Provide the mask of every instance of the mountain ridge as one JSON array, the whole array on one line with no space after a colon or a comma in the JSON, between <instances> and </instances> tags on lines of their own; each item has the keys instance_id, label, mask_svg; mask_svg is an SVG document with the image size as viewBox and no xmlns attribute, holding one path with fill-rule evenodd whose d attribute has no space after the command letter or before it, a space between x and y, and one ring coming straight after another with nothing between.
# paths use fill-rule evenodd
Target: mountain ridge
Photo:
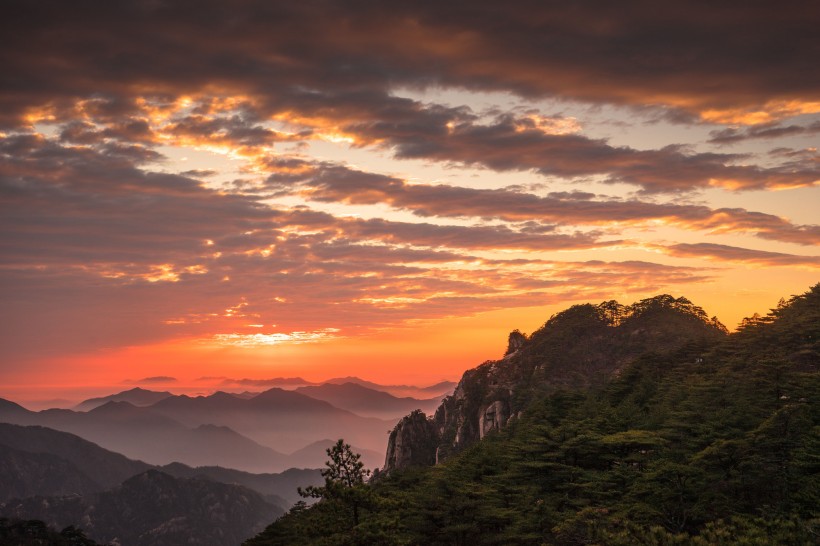
<instances>
[{"instance_id":1,"label":"mountain ridge","mask_svg":"<svg viewBox=\"0 0 820 546\"><path fill-rule=\"evenodd\" d=\"M118 515L100 505L113 499L133 512L154 513L154 522L128 522L144 532L175 526L174 519L189 518L206 510L214 498L225 507L232 503L240 503L233 510L261 510L259 517L250 523L257 527L300 499L296 488L319 485L323 480L318 469L290 469L279 474L253 474L223 467L191 467L177 462L158 468L105 449L76 435L39 426L23 426L0 423L0 517L29 519L38 518L58 528L76 524L97 540L110 540L112 536L122 537L135 530L124 526ZM135 486L143 493L123 499L117 493L125 483L149 471L159 471L172 477L174 481L145 480L144 486ZM183 500L180 504L164 501L169 515L164 520L153 505L157 500L151 490L159 494L163 490ZM245 526L250 521L245 519L245 524L232 524L234 533L250 533ZM224 535L218 519L209 526L217 537ZM164 537L160 543L172 545L180 543ZM223 489L222 485L243 487L253 493L240 489ZM221 484L216 486L201 485L203 480ZM195 484L194 493L185 491ZM236 544L231 539L220 544ZM202 536L195 529L192 537ZM262 496L264 504L259 502L258 494ZM201 502L195 500L201 494Z\"/></svg>"},{"instance_id":2,"label":"mountain ridge","mask_svg":"<svg viewBox=\"0 0 820 546\"><path fill-rule=\"evenodd\" d=\"M244 546L274 546L335 544L518 545L696 546L730 544L807 546L817 544L820 500L820 427L820 287L818 283L808 292L782 302L766 316L748 318L730 335L686 300L667 298L645 302L633 320L614 321L601 316L619 307L589 304L552 317L542 329L530 336L512 332L505 357L467 371L458 390L474 398L472 407L455 406L454 420L474 418L472 433L487 414L471 412L505 391L503 382L511 378L538 379L534 372L548 371L547 381L513 393L523 409L433 465L443 443L436 420L416 411L406 417L393 449L411 463L380 473L366 485L355 485L306 509L290 511ZM433 440L427 451L423 439ZM410 441L407 454L400 446Z\"/></svg>"},{"instance_id":3,"label":"mountain ridge","mask_svg":"<svg viewBox=\"0 0 820 546\"><path fill-rule=\"evenodd\" d=\"M322 385L314 386L299 387L294 391L313 398L323 400L337 407L365 417L394 418L418 408L429 410L434 409L441 402L441 397L426 399L418 399L410 397L397 397L385 391L376 390L354 382L346 382L344 383L326 383Z\"/></svg>"},{"instance_id":4,"label":"mountain ridge","mask_svg":"<svg viewBox=\"0 0 820 546\"><path fill-rule=\"evenodd\" d=\"M703 310L685 298L677 298L664 294L625 306L613 300L600 303L575 305L553 316L539 329L527 336L516 330L510 333L506 353L501 359L487 361L475 368L465 371L453 394L445 398L432 416L416 411L399 421L390 433L383 471L388 472L409 466L435 464L475 443L491 431L501 429L521 412L534 397L558 388L578 388L604 384L637 356L648 351L669 352L689 343L722 338L728 331L715 317L709 318Z\"/></svg>"},{"instance_id":5,"label":"mountain ridge","mask_svg":"<svg viewBox=\"0 0 820 546\"><path fill-rule=\"evenodd\" d=\"M89 411L110 401L123 401L128 402L136 406L148 406L173 394L167 391L154 391L137 387L128 390L106 396L87 399L72 407L75 411Z\"/></svg>"},{"instance_id":6,"label":"mountain ridge","mask_svg":"<svg viewBox=\"0 0 820 546\"><path fill-rule=\"evenodd\" d=\"M155 469L151 469L128 479L115 488L86 496L72 496L30 497L26 499L14 499L0 504L2 512L13 518L38 519L57 528L76 525L97 541L165 546L194 543L206 546L227 546L237 544L262 528L266 522L283 514L282 508L270 504L260 494L245 487L197 478L177 478Z\"/></svg>"}]
</instances>

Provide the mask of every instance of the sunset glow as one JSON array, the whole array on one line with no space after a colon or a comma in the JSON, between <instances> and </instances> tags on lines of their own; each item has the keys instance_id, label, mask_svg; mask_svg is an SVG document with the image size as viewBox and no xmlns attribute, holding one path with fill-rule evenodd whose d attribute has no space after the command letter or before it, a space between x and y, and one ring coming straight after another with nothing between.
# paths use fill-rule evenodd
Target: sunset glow
<instances>
[{"instance_id":1,"label":"sunset glow","mask_svg":"<svg viewBox=\"0 0 820 546\"><path fill-rule=\"evenodd\" d=\"M0 397L24 401L66 399L137 384L190 393L246 389L238 380L298 376L314 381L347 375L394 384L425 384L458 379L464 370L503 353L509 330L532 331L570 304L616 299L625 304L663 293L687 297L733 330L744 316L761 313L818 282L820 247L820 86L817 81L816 17L796 8L737 5L735 9L652 4L651 14L601 5L415 2L393 4L332 2L246 2L239 12L228 2L122 2L13 1L3 11L15 14L2 25L3 84L0 88L0 202L2 206Z\"/></svg>"}]
</instances>

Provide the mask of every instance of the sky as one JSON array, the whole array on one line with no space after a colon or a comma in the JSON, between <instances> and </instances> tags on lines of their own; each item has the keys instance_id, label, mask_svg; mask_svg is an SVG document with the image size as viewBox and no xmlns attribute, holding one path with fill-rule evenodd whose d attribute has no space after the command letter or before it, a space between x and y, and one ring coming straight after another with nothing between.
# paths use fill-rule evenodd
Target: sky
<instances>
[{"instance_id":1,"label":"sky","mask_svg":"<svg viewBox=\"0 0 820 546\"><path fill-rule=\"evenodd\" d=\"M424 385L459 378L464 370L502 355L511 329L531 333L555 313L573 304L614 299L627 304L662 293L688 298L732 329L742 320L818 283L820 232L820 69L820 12L812 1L510 1L172 1L4 0L0 39L0 397L21 401L69 399L138 386L192 393L273 384L272 378L298 376L313 381L352 375L383 383Z\"/></svg>"}]
</instances>

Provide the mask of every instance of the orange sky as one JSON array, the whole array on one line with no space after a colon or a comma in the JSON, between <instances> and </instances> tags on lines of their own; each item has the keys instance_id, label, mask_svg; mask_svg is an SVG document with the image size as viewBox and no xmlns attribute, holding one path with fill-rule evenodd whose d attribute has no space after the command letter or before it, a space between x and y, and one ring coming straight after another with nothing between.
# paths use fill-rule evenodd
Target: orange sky
<instances>
[{"instance_id":1,"label":"orange sky","mask_svg":"<svg viewBox=\"0 0 820 546\"><path fill-rule=\"evenodd\" d=\"M54 1L34 7L13 1L14 20L1 29L8 85L0 87L0 259L0 396L22 401L72 399L140 386L186 392L242 387L231 380L299 376L314 381L351 374L383 383L427 384L459 378L463 370L502 355L510 329L531 332L569 304L616 299L625 304L661 293L687 297L733 329L744 316L765 312L781 298L803 292L818 281L820 88L813 51L818 21L798 3L766 7L657 6L623 11L607 4L523 3L410 3L385 11L379 4L246 2L240 10L220 2L201 1L195 18L177 4L71 6Z\"/></svg>"}]
</instances>

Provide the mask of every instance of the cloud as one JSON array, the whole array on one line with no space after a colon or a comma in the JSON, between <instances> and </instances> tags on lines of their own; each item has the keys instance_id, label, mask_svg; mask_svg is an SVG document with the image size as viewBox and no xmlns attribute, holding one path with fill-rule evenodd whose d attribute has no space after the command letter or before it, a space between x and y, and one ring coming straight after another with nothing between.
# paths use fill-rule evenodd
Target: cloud
<instances>
[{"instance_id":1,"label":"cloud","mask_svg":"<svg viewBox=\"0 0 820 546\"><path fill-rule=\"evenodd\" d=\"M491 124L459 123L438 119L441 127L421 127L418 119L405 124L375 122L344 126L343 131L362 142L379 144L400 159L425 159L450 164L485 167L497 171L534 171L544 176L577 179L601 177L604 182L633 184L646 193L675 193L720 186L732 190L780 189L816 185L820 179L816 163L807 162L799 163L791 162L775 167L763 167L745 164L749 157L738 154L694 153L674 145L657 150L638 150L627 147L615 147L606 142L575 134L549 134L540 129L521 124L519 119L505 118ZM304 174L272 159L263 164L262 168L284 171L271 178L283 184ZM338 178L346 175L337 169L327 174ZM365 175L357 172L359 184ZM378 183L379 177L371 177L371 182Z\"/></svg>"},{"instance_id":2,"label":"cloud","mask_svg":"<svg viewBox=\"0 0 820 546\"><path fill-rule=\"evenodd\" d=\"M535 171L546 176L555 176L573 179L601 175L605 177L605 181L632 184L649 193L678 192L711 187L723 187L734 190L801 187L818 184L820 173L814 165L805 165L802 169L786 168L768 168L737 164L745 157L729 154L685 152L681 147L670 146L657 150L637 150L627 147L614 147L601 140L595 140L579 135L556 135L529 128L522 129L514 120L504 120L491 125L462 124L454 127L449 133L435 137L413 138L397 134L394 128L383 134L373 134L369 127L357 126L355 132L383 139L399 158L418 158L469 165L479 165L499 171Z\"/></svg>"},{"instance_id":3,"label":"cloud","mask_svg":"<svg viewBox=\"0 0 820 546\"><path fill-rule=\"evenodd\" d=\"M213 0L197 2L195 17L187 2L73 2L16 0L9 3L1 31L6 66L2 109L6 122L46 105L58 106L74 97L107 96L126 106L135 94L184 95L208 89L228 94L267 98L281 110L293 105L295 95L304 111L319 111L327 105L309 105L312 95L328 90L386 89L396 85L425 86L436 85L513 92L526 96L555 96L601 103L667 106L714 120L757 121L817 109L805 100L816 90L814 43L818 19L806 1L781 1L775 18L769 4L680 2L659 7L654 2L636 2L626 11L601 0L576 4L522 1L501 9L492 2L413 2L387 8L377 2L329 2L272 4L258 0L235 6Z\"/></svg>"},{"instance_id":4,"label":"cloud","mask_svg":"<svg viewBox=\"0 0 820 546\"><path fill-rule=\"evenodd\" d=\"M135 380L125 379L127 380L122 381L127 384L156 384L173 383L178 381L177 378L168 376L154 376L150 377L146 377L141 379Z\"/></svg>"},{"instance_id":5,"label":"cloud","mask_svg":"<svg viewBox=\"0 0 820 546\"><path fill-rule=\"evenodd\" d=\"M706 258L723 262L737 262L764 267L791 266L802 266L810 268L820 268L820 256L804 256L750 249L711 243L680 243L664 247L658 247L664 252L677 257L693 257Z\"/></svg>"},{"instance_id":6,"label":"cloud","mask_svg":"<svg viewBox=\"0 0 820 546\"><path fill-rule=\"evenodd\" d=\"M104 6L82 3L69 9L59 2L43 0L36 9L27 3L13 2L16 18L5 30L9 83L0 100L6 127L31 127L35 122L61 124L61 139L74 144L118 146L121 154L143 154L143 161L161 160L148 146L167 143L204 148L256 159L278 144L299 145L311 140L343 139L357 146L382 147L398 158L419 159L505 171L528 171L575 180L596 177L608 182L632 184L649 193L675 193L714 187L742 190L780 189L816 185L820 177L815 163L760 166L743 154L696 152L677 146L645 151L581 135L579 125L562 116L501 114L490 122L468 108L423 102L396 95L396 89L447 88L515 93L526 99L549 97L663 110L668 118L752 125L748 130L732 127L715 130L712 144L815 132L816 125L776 125L780 118L820 111L812 78L814 57L796 44L812 44L814 25L797 6L781 6L778 17L789 24L770 25L770 9L744 5L741 16L722 7L685 3L659 9L614 11L604 3L594 2L569 8L557 2L517 5L500 13L488 2L473 2L456 18L450 8L416 1L387 12L376 3L319 2L296 6L246 2L241 8L203 0L192 19L183 1L154 5L119 3ZM293 129L289 132L268 126L273 121ZM790 47L786 53L781 41L787 34Z\"/></svg>"},{"instance_id":7,"label":"cloud","mask_svg":"<svg viewBox=\"0 0 820 546\"><path fill-rule=\"evenodd\" d=\"M685 229L718 233L744 232L754 234L762 238L808 245L820 244L820 225L795 225L785 219L773 215L736 208L712 209L706 206L617 199L601 199L587 192L556 193L540 196L515 189L478 189L446 185L410 184L398 178L363 172L340 165L300 161L296 170L292 161L288 172L269 176L267 186L274 194L294 194L317 201L358 205L383 203L425 217L474 217L512 222L531 222L543 229L545 224L562 225L610 226L614 225L641 227L660 221ZM558 242L568 238L564 235L539 234L536 240ZM517 236L504 234L511 247L515 240L528 239L526 225ZM480 228L470 228L470 237L479 237ZM586 235L576 235L574 241L579 244ZM413 228L421 235L422 224ZM449 228L454 235L460 230Z\"/></svg>"},{"instance_id":8,"label":"cloud","mask_svg":"<svg viewBox=\"0 0 820 546\"><path fill-rule=\"evenodd\" d=\"M818 245L820 227L748 209L687 204L680 194L711 188L764 191L817 185L817 151L778 147L768 155L715 151L720 144L813 134L816 123L797 115L818 112L814 12L792 1L779 4L775 23L768 4L639 3L631 10L596 0L588 3L546 2L410 2L387 6L374 1L248 2L76 2L9 0L0 27L3 62L0 99L0 295L5 319L0 338L4 358L76 352L180 338L237 344L305 341L355 335L414 320L463 315L495 309L611 297L612 287L639 293L713 279L720 268L678 266L677 259L813 267L813 258L711 245L660 244L654 239L666 226L709 235L751 236L780 243ZM579 103L681 123L718 123L710 143L643 148L585 134L585 121L548 109L579 109ZM505 173L533 173L533 183L511 187L501 176L471 184L413 183L388 173L384 162L396 159L413 170L418 160L444 169L471 167ZM226 171L210 163L181 169L176 158L180 148L221 154L237 162L239 179L225 183ZM325 159L346 146L365 165L356 169ZM629 198L595 195L600 182L639 190ZM635 261L645 249L656 249L660 263ZM589 251L603 251L611 260L587 260ZM466 102L487 95L491 108Z\"/></svg>"},{"instance_id":9,"label":"cloud","mask_svg":"<svg viewBox=\"0 0 820 546\"><path fill-rule=\"evenodd\" d=\"M820 120L807 125L785 125L774 123L763 124L744 128L733 127L717 130L711 132L709 142L716 144L723 145L733 144L752 139L772 139L798 135L811 135L820 132Z\"/></svg>"},{"instance_id":10,"label":"cloud","mask_svg":"<svg viewBox=\"0 0 820 546\"><path fill-rule=\"evenodd\" d=\"M645 288L705 279L704 270L601 262L562 262L538 257L508 259L503 253L593 249L626 243L593 230L494 223L459 225L339 216L302 207L276 208L260 204L258 196L232 194L210 189L189 177L148 171L134 159L99 148L79 146L30 134L0 138L0 192L4 205L0 286L5 316L16 317L3 327L2 346L8 356L62 353L153 342L176 337L194 337L210 343L255 344L277 342L303 342L357 334L419 318L433 318L554 301L563 295L595 294L614 283Z\"/></svg>"},{"instance_id":11,"label":"cloud","mask_svg":"<svg viewBox=\"0 0 820 546\"><path fill-rule=\"evenodd\" d=\"M283 344L299 344L338 339L339 328L326 328L321 330L309 332L298 332L283 333L279 332L271 333L260 333L244 334L232 333L214 334L211 339L214 344L225 346L234 346L246 348L253 348L263 346L269 346Z\"/></svg>"}]
</instances>

